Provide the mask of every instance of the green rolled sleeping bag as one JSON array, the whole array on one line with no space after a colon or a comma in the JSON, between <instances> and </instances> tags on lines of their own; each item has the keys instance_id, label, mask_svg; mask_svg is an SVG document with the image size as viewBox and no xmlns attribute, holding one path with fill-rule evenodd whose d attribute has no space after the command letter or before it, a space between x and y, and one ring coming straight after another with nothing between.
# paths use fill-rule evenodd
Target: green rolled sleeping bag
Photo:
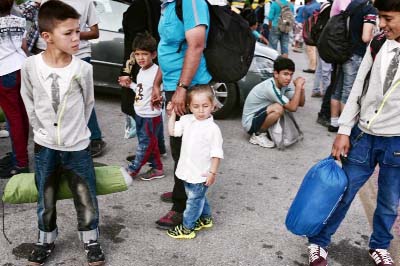
<instances>
[{"instance_id":1,"label":"green rolled sleeping bag","mask_svg":"<svg viewBox=\"0 0 400 266\"><path fill-rule=\"evenodd\" d=\"M21 173L23 174L14 175L8 182L5 187L2 199L4 202L12 204L29 203L37 202L38 196L38 192L35 183L34 173ZM99 167L95 167L96 183L96 189L97 195L103 195L118 192L126 191L132 183L132 179L123 167L117 166L103 166ZM65 177L60 177L62 178L57 196L57 199L67 199L72 198L72 194L69 188L67 180Z\"/></svg>"},{"instance_id":2,"label":"green rolled sleeping bag","mask_svg":"<svg viewBox=\"0 0 400 266\"><path fill-rule=\"evenodd\" d=\"M5 122L5 115L2 109L0 107L0 123L3 122Z\"/></svg>"}]
</instances>

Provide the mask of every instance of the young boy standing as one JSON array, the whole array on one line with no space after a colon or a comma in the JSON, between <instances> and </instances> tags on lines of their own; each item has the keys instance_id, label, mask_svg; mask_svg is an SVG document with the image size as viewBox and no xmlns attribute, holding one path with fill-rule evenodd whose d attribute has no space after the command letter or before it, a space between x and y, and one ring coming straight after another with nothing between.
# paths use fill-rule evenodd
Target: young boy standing
<instances>
[{"instance_id":1,"label":"young boy standing","mask_svg":"<svg viewBox=\"0 0 400 266\"><path fill-rule=\"evenodd\" d=\"M397 216L400 197L400 112L399 108L400 94L400 73L398 67L400 59L400 0L374 0L374 6L379 12L379 27L383 30L385 41L379 50L374 49L372 43L378 40L382 41L382 36L378 35L371 43L364 56L347 102L339 119L339 129L332 148L332 155L338 160L342 160L342 166L348 178L348 188L336 208L317 235L308 238L309 242L309 266L327 266L327 248L331 242L331 238L345 217L356 194L374 172L376 165L379 165L378 189L377 202L373 220L373 230L369 243L369 253L376 266L387 266L395 264L388 251L393 236L391 230ZM367 90L363 92L365 79L370 72L369 84Z\"/></svg>"},{"instance_id":2,"label":"young boy standing","mask_svg":"<svg viewBox=\"0 0 400 266\"><path fill-rule=\"evenodd\" d=\"M48 43L45 51L39 54L28 58L22 69L22 83L21 94L25 104L34 135L35 179L38 191L38 203L37 208L39 233L38 240L28 260L30 265L42 265L51 254L58 232L56 221L56 197L60 179L60 171L69 171L68 181L74 200L78 223L79 237L83 241L89 265L103 265L105 261L104 255L99 243L97 242L99 234L98 228L99 214L96 196L96 184L92 159L90 154L89 143L90 131L87 126L88 121L94 105L94 96L92 66L72 55L79 50L79 15L75 9L60 1L51 0L42 5L39 12L39 28L42 38Z\"/></svg>"},{"instance_id":3,"label":"young boy standing","mask_svg":"<svg viewBox=\"0 0 400 266\"><path fill-rule=\"evenodd\" d=\"M134 103L136 127L138 139L138 144L135 158L128 167L127 172L133 177L137 177L141 167L150 160L152 169L140 176L142 180L150 180L164 177L163 166L160 157L160 152L158 146L158 140L157 136L161 126L162 122L161 110L156 108L152 108L151 103L151 98L154 80L158 70L158 66L152 62L157 55L157 42L151 35L139 33L133 42L133 51L136 62L141 68L137 76L137 84L133 83L130 85L135 91L135 101Z\"/></svg>"}]
</instances>

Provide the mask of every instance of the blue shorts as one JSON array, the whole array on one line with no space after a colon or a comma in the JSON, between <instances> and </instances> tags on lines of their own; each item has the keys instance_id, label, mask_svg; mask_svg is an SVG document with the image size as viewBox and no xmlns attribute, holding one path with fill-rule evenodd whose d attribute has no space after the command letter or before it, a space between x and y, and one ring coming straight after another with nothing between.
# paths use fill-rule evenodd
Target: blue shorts
<instances>
[{"instance_id":1,"label":"blue shorts","mask_svg":"<svg viewBox=\"0 0 400 266\"><path fill-rule=\"evenodd\" d=\"M252 119L252 124L250 129L247 133L252 134L259 131L267 116L267 107L263 107L265 108L262 108L255 113Z\"/></svg>"}]
</instances>

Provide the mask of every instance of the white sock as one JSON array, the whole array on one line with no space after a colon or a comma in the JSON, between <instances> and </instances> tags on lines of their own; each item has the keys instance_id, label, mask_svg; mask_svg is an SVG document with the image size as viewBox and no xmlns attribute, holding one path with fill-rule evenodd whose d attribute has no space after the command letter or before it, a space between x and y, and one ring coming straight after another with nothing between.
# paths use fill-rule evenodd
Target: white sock
<instances>
[{"instance_id":1,"label":"white sock","mask_svg":"<svg viewBox=\"0 0 400 266\"><path fill-rule=\"evenodd\" d=\"M331 126L336 127L338 127L339 126L338 121L339 117L331 117Z\"/></svg>"}]
</instances>

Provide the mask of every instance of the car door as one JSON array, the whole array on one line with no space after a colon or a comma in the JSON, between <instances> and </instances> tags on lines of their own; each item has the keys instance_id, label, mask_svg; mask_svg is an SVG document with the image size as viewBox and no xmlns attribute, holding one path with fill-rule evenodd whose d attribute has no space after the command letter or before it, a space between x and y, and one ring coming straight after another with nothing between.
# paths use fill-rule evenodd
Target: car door
<instances>
[{"instance_id":1,"label":"car door","mask_svg":"<svg viewBox=\"0 0 400 266\"><path fill-rule=\"evenodd\" d=\"M119 91L120 87L117 81L122 65L124 53L124 36L122 26L122 22L123 14L129 6L129 3L125 1L101 0L95 0L94 2L100 21L99 25L100 35L98 39L91 41L92 45L92 60L94 75L94 83L97 89L105 90L108 92Z\"/></svg>"}]
</instances>

